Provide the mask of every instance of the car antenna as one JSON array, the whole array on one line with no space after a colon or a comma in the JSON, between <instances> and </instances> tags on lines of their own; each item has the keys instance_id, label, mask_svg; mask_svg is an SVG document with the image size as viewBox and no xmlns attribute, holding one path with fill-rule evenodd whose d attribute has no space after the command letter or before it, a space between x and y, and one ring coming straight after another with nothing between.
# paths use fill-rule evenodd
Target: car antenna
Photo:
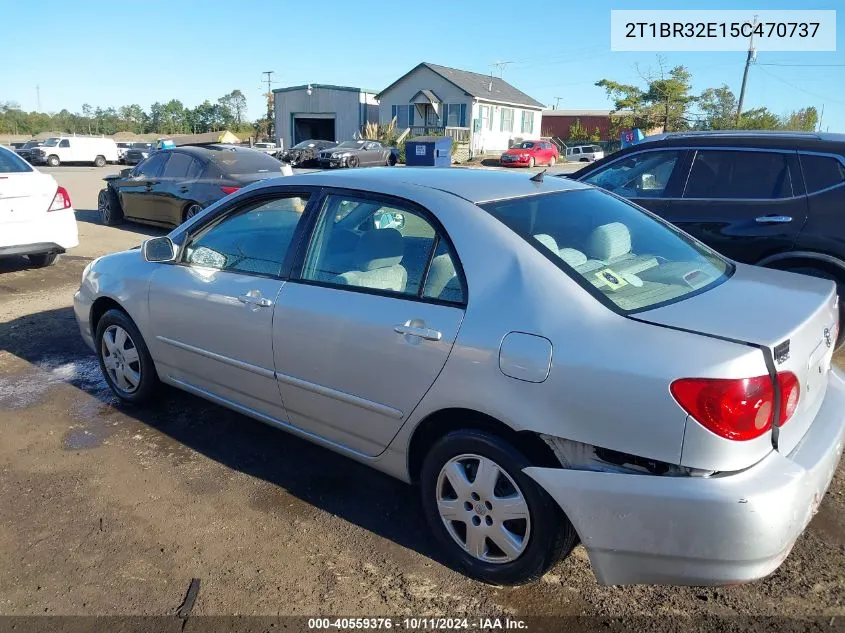
<instances>
[{"instance_id":1,"label":"car antenna","mask_svg":"<svg viewBox=\"0 0 845 633\"><path fill-rule=\"evenodd\" d=\"M542 172L539 172L530 178L531 181L540 183L543 182L544 178L544 174L548 171L544 169Z\"/></svg>"}]
</instances>

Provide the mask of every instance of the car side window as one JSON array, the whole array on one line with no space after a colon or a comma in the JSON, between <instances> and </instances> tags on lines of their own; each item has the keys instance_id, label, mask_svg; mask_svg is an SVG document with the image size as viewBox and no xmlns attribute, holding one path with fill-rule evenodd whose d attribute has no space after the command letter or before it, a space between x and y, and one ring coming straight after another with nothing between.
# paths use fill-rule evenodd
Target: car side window
<instances>
[{"instance_id":1,"label":"car side window","mask_svg":"<svg viewBox=\"0 0 845 633\"><path fill-rule=\"evenodd\" d=\"M445 272L437 273L446 280L437 288L434 281L427 282L428 268L441 242L445 242L424 214L403 205L371 199L330 195L325 200L307 252L302 274L303 279L333 284L391 292L404 295L450 300L447 296L454 296L454 283L446 290L452 277ZM441 253L453 257L447 251Z\"/></svg>"},{"instance_id":2,"label":"car side window","mask_svg":"<svg viewBox=\"0 0 845 633\"><path fill-rule=\"evenodd\" d=\"M68 148L70 147L70 143L68 139L64 139L60 141L59 146L60 147L64 148Z\"/></svg>"},{"instance_id":3,"label":"car side window","mask_svg":"<svg viewBox=\"0 0 845 633\"><path fill-rule=\"evenodd\" d=\"M809 194L841 185L845 182L845 165L839 160L833 157L807 154L801 154L800 159L803 170L806 187Z\"/></svg>"},{"instance_id":4,"label":"car side window","mask_svg":"<svg viewBox=\"0 0 845 633\"><path fill-rule=\"evenodd\" d=\"M597 186L627 198L663 198L671 176L681 156L681 152L672 150L635 153L614 162L584 178L583 181Z\"/></svg>"},{"instance_id":5,"label":"car side window","mask_svg":"<svg viewBox=\"0 0 845 633\"><path fill-rule=\"evenodd\" d=\"M148 178L152 178L158 176L161 172L165 162L167 159L167 155L157 153L149 157L138 165L137 165L132 175L141 176Z\"/></svg>"},{"instance_id":6,"label":"car side window","mask_svg":"<svg viewBox=\"0 0 845 633\"><path fill-rule=\"evenodd\" d=\"M787 198L793 195L792 181L786 153L726 150L698 150L692 165L683 197L688 198L733 199L772 199Z\"/></svg>"},{"instance_id":7,"label":"car side window","mask_svg":"<svg viewBox=\"0 0 845 633\"><path fill-rule=\"evenodd\" d=\"M273 276L280 276L283 264L308 200L308 194L280 196L250 204L231 213L203 228L189 239L183 252L182 263L194 266L232 272Z\"/></svg>"},{"instance_id":8,"label":"car side window","mask_svg":"<svg viewBox=\"0 0 845 633\"><path fill-rule=\"evenodd\" d=\"M197 161L190 156L180 152L172 152L164 173L165 178L182 179L195 178L197 170L196 166Z\"/></svg>"}]
</instances>

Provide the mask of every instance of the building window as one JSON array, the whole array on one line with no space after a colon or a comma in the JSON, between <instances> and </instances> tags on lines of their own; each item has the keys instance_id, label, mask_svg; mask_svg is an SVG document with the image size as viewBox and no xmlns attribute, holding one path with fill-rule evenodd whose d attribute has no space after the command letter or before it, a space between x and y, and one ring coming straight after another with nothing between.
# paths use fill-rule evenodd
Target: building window
<instances>
[{"instance_id":1,"label":"building window","mask_svg":"<svg viewBox=\"0 0 845 633\"><path fill-rule=\"evenodd\" d=\"M466 104L444 104L443 106L445 125L449 127L466 127Z\"/></svg>"},{"instance_id":2,"label":"building window","mask_svg":"<svg viewBox=\"0 0 845 633\"><path fill-rule=\"evenodd\" d=\"M528 111L522 111L521 133L526 134L533 134L533 130L534 112Z\"/></svg>"},{"instance_id":3,"label":"building window","mask_svg":"<svg viewBox=\"0 0 845 633\"><path fill-rule=\"evenodd\" d=\"M480 105L479 109L480 129L488 129L492 130L492 114L490 106Z\"/></svg>"},{"instance_id":4,"label":"building window","mask_svg":"<svg viewBox=\"0 0 845 633\"><path fill-rule=\"evenodd\" d=\"M414 106L402 105L392 106L392 117L396 119L396 125L397 129L403 130L411 125L409 118L409 109Z\"/></svg>"},{"instance_id":5,"label":"building window","mask_svg":"<svg viewBox=\"0 0 845 633\"><path fill-rule=\"evenodd\" d=\"M500 131L505 132L513 132L513 125L514 111L512 108L508 108L502 107L501 110Z\"/></svg>"}]
</instances>

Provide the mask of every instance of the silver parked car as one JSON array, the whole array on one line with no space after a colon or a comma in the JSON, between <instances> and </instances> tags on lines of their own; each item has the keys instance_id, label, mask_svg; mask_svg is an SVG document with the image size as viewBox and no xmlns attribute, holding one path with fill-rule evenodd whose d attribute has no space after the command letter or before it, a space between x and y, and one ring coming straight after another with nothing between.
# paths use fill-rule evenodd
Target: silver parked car
<instances>
[{"instance_id":1,"label":"silver parked car","mask_svg":"<svg viewBox=\"0 0 845 633\"><path fill-rule=\"evenodd\" d=\"M722 584L764 577L780 565L818 507L840 458L845 434L845 381L831 363L838 326L835 286L829 281L734 263L628 201L576 181L488 171L408 168L319 173L262 181L221 200L167 235L147 240L142 248L99 258L87 266L74 304L83 339L98 355L103 374L117 397L134 403L150 399L159 380L310 440L409 482L418 482L427 519L436 538L460 570L490 583L520 583L537 577L581 538L600 583Z\"/></svg>"}]
</instances>

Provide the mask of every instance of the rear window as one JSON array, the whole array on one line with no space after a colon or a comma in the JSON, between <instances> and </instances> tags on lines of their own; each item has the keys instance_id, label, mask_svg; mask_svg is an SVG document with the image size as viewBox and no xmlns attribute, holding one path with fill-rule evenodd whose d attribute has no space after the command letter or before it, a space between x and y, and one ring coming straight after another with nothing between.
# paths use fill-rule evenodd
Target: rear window
<instances>
[{"instance_id":1,"label":"rear window","mask_svg":"<svg viewBox=\"0 0 845 633\"><path fill-rule=\"evenodd\" d=\"M252 150L233 151L229 150L215 151L211 159L223 174L231 175L236 174L271 173L279 173L281 169L281 162L265 153Z\"/></svg>"},{"instance_id":2,"label":"rear window","mask_svg":"<svg viewBox=\"0 0 845 633\"><path fill-rule=\"evenodd\" d=\"M845 165L836 158L828 156L801 154L800 157L807 189L807 193L812 193L837 186L845 183Z\"/></svg>"},{"instance_id":3,"label":"rear window","mask_svg":"<svg viewBox=\"0 0 845 633\"><path fill-rule=\"evenodd\" d=\"M33 171L29 164L14 153L3 148L0 148L0 173L20 173Z\"/></svg>"},{"instance_id":4,"label":"rear window","mask_svg":"<svg viewBox=\"0 0 845 633\"><path fill-rule=\"evenodd\" d=\"M732 272L732 265L717 254L676 229L618 198L601 191L591 189L533 196L488 203L481 206L560 267L606 305L622 313L631 313L678 301L687 296L700 293L724 281Z\"/></svg>"}]
</instances>

